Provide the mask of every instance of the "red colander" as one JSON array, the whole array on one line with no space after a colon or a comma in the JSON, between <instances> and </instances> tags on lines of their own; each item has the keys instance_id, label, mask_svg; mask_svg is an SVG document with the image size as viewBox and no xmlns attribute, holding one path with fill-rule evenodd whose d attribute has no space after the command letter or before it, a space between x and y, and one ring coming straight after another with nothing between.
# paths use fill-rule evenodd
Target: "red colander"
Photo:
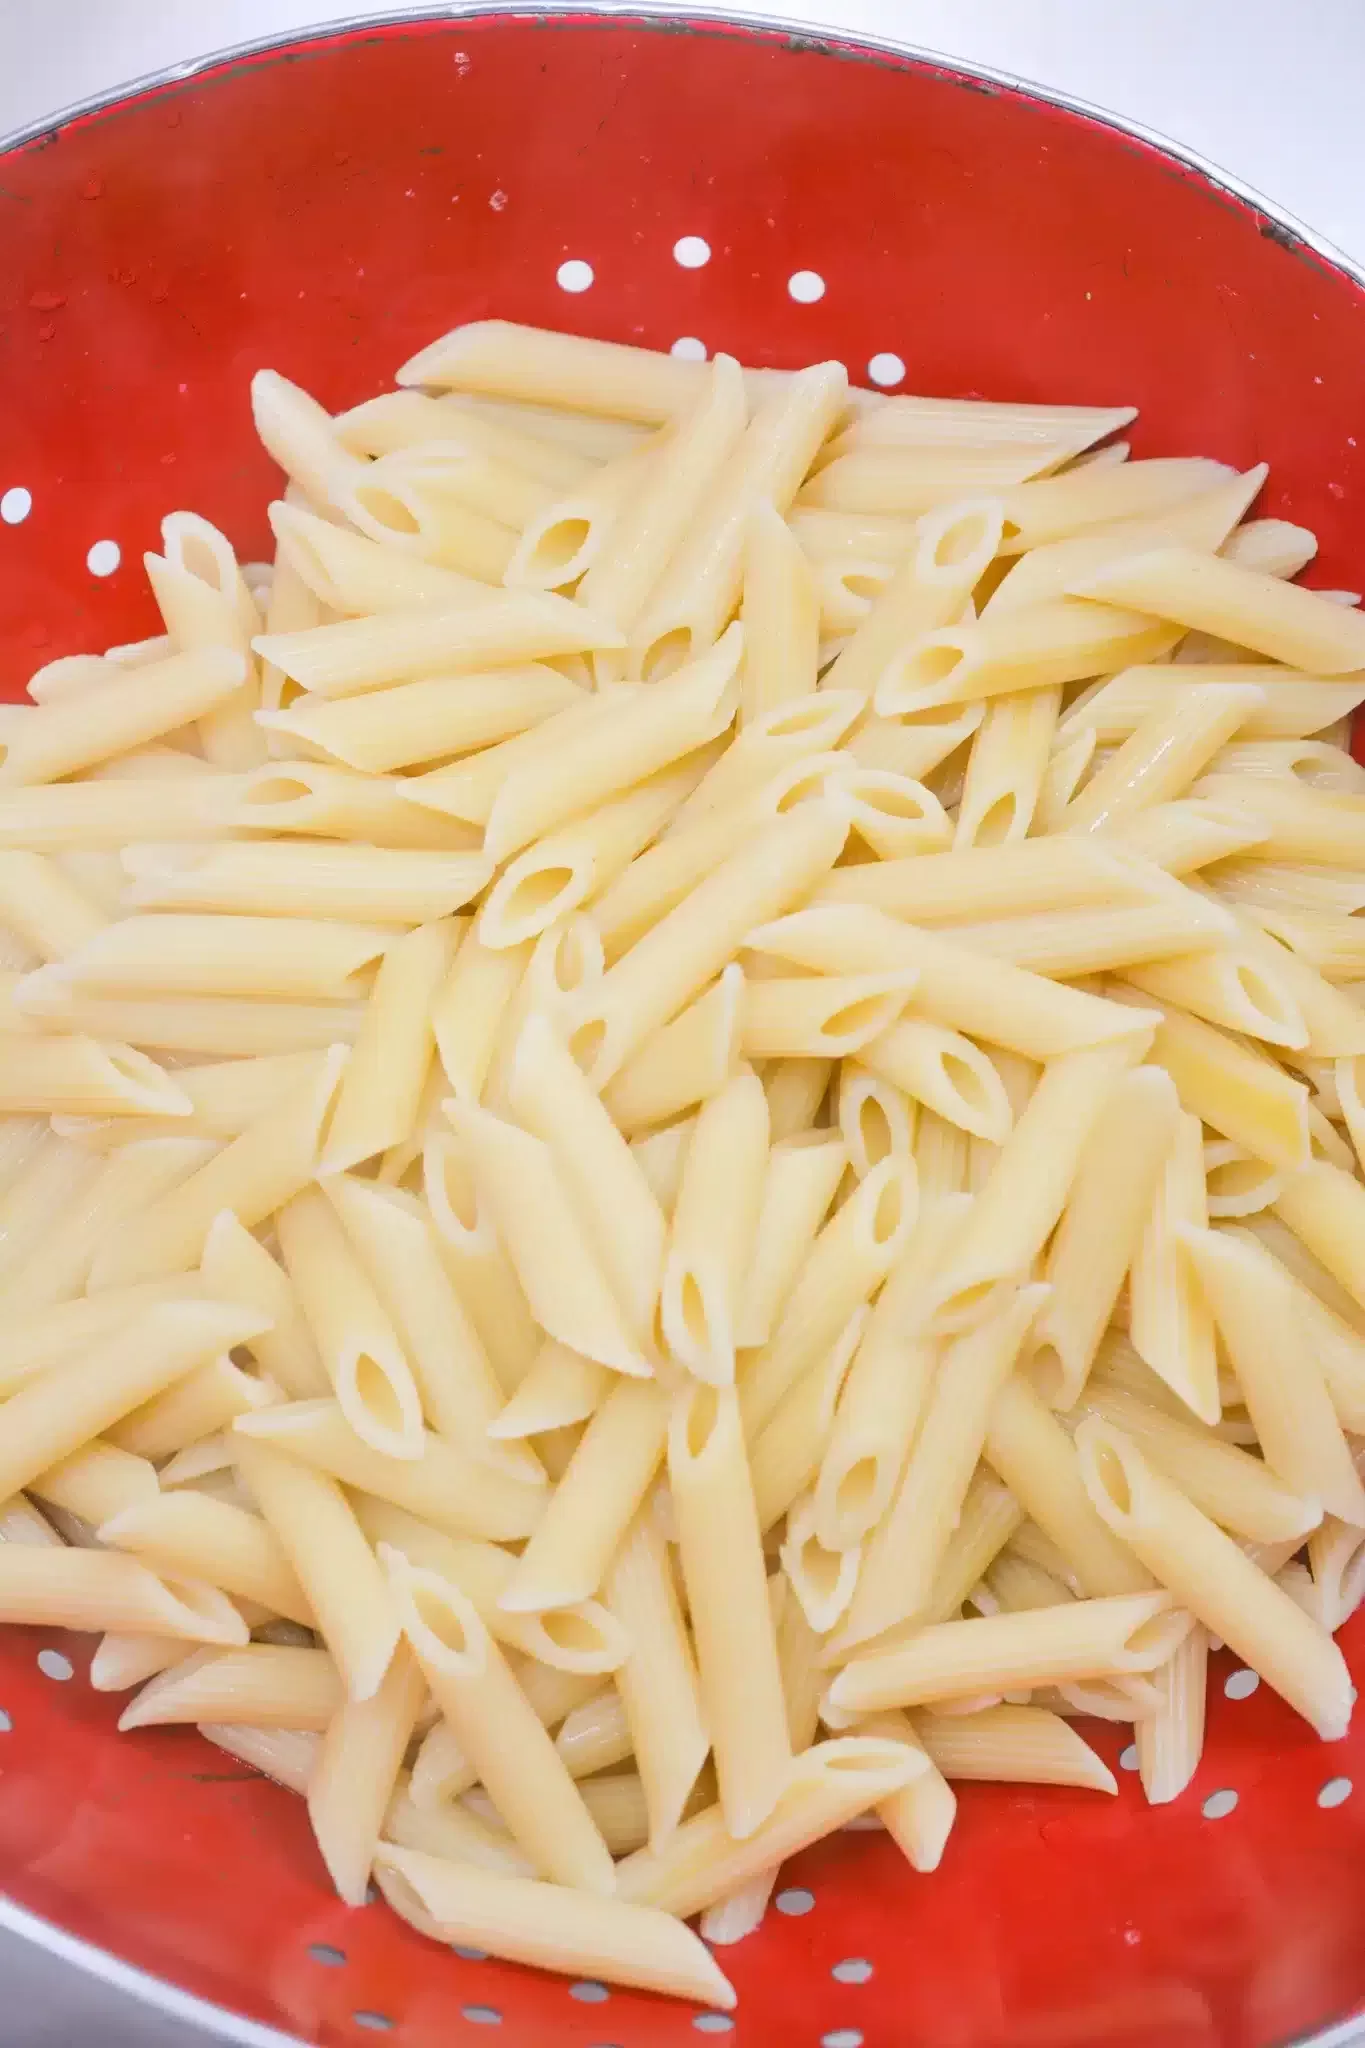
<instances>
[{"instance_id":1,"label":"red colander","mask_svg":"<svg viewBox=\"0 0 1365 2048\"><path fill-rule=\"evenodd\" d=\"M139 563L169 509L193 507L227 530L246 559L268 554L273 473L250 428L248 378L269 364L339 410L386 386L397 363L456 322L493 315L693 353L723 348L756 365L844 358L854 379L931 394L1141 405L1134 450L1272 464L1263 510L1312 525L1322 541L1309 581L1358 588L1365 563L1365 290L1343 261L1205 168L1091 113L908 53L772 28L659 17L505 10L363 25L245 53L68 118L0 153L0 700L44 660L158 629ZM734 2018L457 1954L424 1942L379 1905L349 1911L330 1895L299 1803L178 1728L115 1736L117 1703L88 1689L89 1640L15 1628L0 1632L0 1932L29 1913L186 1993L186 2039L263 2039L229 2014L332 2048L386 2036L402 2048L451 2048L489 2028L504 2048L682 2048L711 2032L759 2048L1254 2048L1304 2040L1365 2004L1365 1728L1331 1748L1225 1657L1212 1666L1209 1744L1195 1783L1175 1806L1149 1810L1126 1767L1118 1796L966 1785L941 1871L916 1877L883 1834L843 1833L787 1867L768 1926L725 1956L741 1999ZM1118 1768L1124 1735L1095 1723L1086 1736ZM1344 1640L1365 1667L1360 1616Z\"/></svg>"}]
</instances>

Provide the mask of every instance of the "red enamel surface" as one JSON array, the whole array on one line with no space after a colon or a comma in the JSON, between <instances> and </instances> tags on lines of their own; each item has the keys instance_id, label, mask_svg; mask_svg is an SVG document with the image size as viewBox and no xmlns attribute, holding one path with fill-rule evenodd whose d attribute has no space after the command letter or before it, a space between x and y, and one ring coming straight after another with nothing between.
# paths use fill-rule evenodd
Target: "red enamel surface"
<instances>
[{"instance_id":1,"label":"red enamel surface","mask_svg":"<svg viewBox=\"0 0 1365 2048\"><path fill-rule=\"evenodd\" d=\"M898 352L915 391L1141 403L1137 448L1273 463L1265 510L1310 522L1323 541L1310 581L1358 588L1365 294L1193 172L1086 119L910 63L723 26L493 18L362 31L243 61L78 122L0 161L0 489L28 487L32 515L0 530L0 697L15 696L37 662L154 627L138 561L167 509L190 505L225 525L247 557L264 552L272 472L251 439L246 380L269 363L339 407L368 394L418 345L459 320L494 313L664 346L687 334L760 363L842 356L859 379L873 353ZM936 1877L915 1879L877 1836L842 1836L791 1869L817 1902L727 1954L741 1999L732 2040L760 2048L854 2028L875 2048L1269 2048L1365 2001L1365 1733L1326 1749L1262 1687L1249 1701L1213 1700L1210 1748L1192 1794L1151 1813L1124 1772L1119 1797L963 1787L961 1822ZM695 2044L691 2009L622 1993L593 2005L524 1970L460 1961L410 1935L380 1907L352 1913L328 1896L299 1805L180 1731L113 1736L117 1704L89 1694L85 1644L66 1687L37 1672L40 1632L3 1631L0 1646L0 1885L20 1903L202 1996L332 2048L376 2038L353 2015L385 2013L404 2048L444 2048L473 2029L463 2006L496 2007L505 2047ZM594 288L570 297L554 281L566 256L594 266ZM1333 1811L1315 1803L1323 1782L1357 1771L1362 1790ZM97 581L84 558L99 538L119 542L123 566ZM670 253L682 234L705 236L712 262L686 271ZM817 305L795 305L785 280L805 268L827 281ZM1241 1796L1230 1817L1205 1821L1201 1801L1226 1786ZM859 1956L875 1966L864 1984L835 1981L832 1965ZM319 1941L346 1950L346 1966L327 1969L307 1953ZM1098 1727L1095 1742L1113 1761L1121 1742Z\"/></svg>"}]
</instances>

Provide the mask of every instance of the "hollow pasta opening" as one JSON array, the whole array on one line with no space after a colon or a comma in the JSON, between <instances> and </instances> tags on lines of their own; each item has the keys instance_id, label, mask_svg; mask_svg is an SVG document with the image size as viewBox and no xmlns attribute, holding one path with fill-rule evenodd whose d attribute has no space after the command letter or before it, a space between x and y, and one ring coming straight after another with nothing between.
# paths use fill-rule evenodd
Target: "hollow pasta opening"
<instances>
[{"instance_id":1,"label":"hollow pasta opening","mask_svg":"<svg viewBox=\"0 0 1365 2048\"><path fill-rule=\"evenodd\" d=\"M871 1093L864 1096L858 1108L857 1125L859 1143L868 1169L877 1166L894 1151L894 1133L890 1118L883 1103Z\"/></svg>"},{"instance_id":2,"label":"hollow pasta opening","mask_svg":"<svg viewBox=\"0 0 1365 2048\"><path fill-rule=\"evenodd\" d=\"M1097 1482L1117 1511L1124 1515L1130 1514L1132 1506L1131 1489L1126 1468L1122 1459L1110 1446L1101 1443L1091 1445L1091 1469Z\"/></svg>"},{"instance_id":3,"label":"hollow pasta opening","mask_svg":"<svg viewBox=\"0 0 1365 2048\"><path fill-rule=\"evenodd\" d=\"M392 1379L390 1369L370 1351L362 1350L355 1357L350 1376L357 1404L377 1428L392 1436L405 1435L410 1422L408 1411Z\"/></svg>"},{"instance_id":4,"label":"hollow pasta opening","mask_svg":"<svg viewBox=\"0 0 1365 2048\"><path fill-rule=\"evenodd\" d=\"M552 913L557 901L572 888L577 878L576 870L567 865L555 865L535 870L518 880L503 900L501 907L504 924L524 924Z\"/></svg>"},{"instance_id":5,"label":"hollow pasta opening","mask_svg":"<svg viewBox=\"0 0 1365 2048\"><path fill-rule=\"evenodd\" d=\"M663 679L675 672L687 662L692 652L692 630L688 627L679 627L659 636L646 647L641 662L641 673L645 681L655 681Z\"/></svg>"},{"instance_id":6,"label":"hollow pasta opening","mask_svg":"<svg viewBox=\"0 0 1365 2048\"><path fill-rule=\"evenodd\" d=\"M577 566L576 559L586 547L592 532L592 520L586 516L571 515L555 520L539 535L525 558L523 573L529 578L539 581L558 582Z\"/></svg>"},{"instance_id":7,"label":"hollow pasta opening","mask_svg":"<svg viewBox=\"0 0 1365 2048\"><path fill-rule=\"evenodd\" d=\"M568 1037L568 1049L582 1071L589 1075L599 1059L606 1037L607 1026L603 1018L587 1019L574 1029Z\"/></svg>"},{"instance_id":8,"label":"hollow pasta opening","mask_svg":"<svg viewBox=\"0 0 1365 2048\"><path fill-rule=\"evenodd\" d=\"M879 995L860 998L830 1013L822 1027L822 1036L829 1041L843 1038L858 1039L881 1028L883 1020L889 1022L894 1010L890 1009L887 996Z\"/></svg>"},{"instance_id":9,"label":"hollow pasta opening","mask_svg":"<svg viewBox=\"0 0 1365 2048\"><path fill-rule=\"evenodd\" d=\"M565 1653L580 1655L595 1655L605 1647L602 1628L590 1616L575 1608L546 1610L540 1617L540 1624L547 1641L556 1649Z\"/></svg>"},{"instance_id":10,"label":"hollow pasta opening","mask_svg":"<svg viewBox=\"0 0 1365 2048\"><path fill-rule=\"evenodd\" d=\"M1299 1036L1300 1020L1286 1001L1280 988L1253 962L1238 962L1234 969L1234 977L1241 993L1257 1014L1278 1032Z\"/></svg>"},{"instance_id":11,"label":"hollow pasta opening","mask_svg":"<svg viewBox=\"0 0 1365 2048\"><path fill-rule=\"evenodd\" d=\"M703 1455L709 1444L719 1419L720 1399L718 1391L705 1385L691 1389L684 1431L684 1446L689 1457L696 1461Z\"/></svg>"},{"instance_id":12,"label":"hollow pasta opening","mask_svg":"<svg viewBox=\"0 0 1365 2048\"><path fill-rule=\"evenodd\" d=\"M1067 1371L1060 1352L1054 1344L1045 1342L1039 1345L1029 1360L1028 1373L1042 1398L1051 1405L1062 1397L1067 1387Z\"/></svg>"},{"instance_id":13,"label":"hollow pasta opening","mask_svg":"<svg viewBox=\"0 0 1365 2048\"><path fill-rule=\"evenodd\" d=\"M373 520L396 534L411 537L421 533L421 522L404 502L394 494L374 485L366 484L357 488L355 495L357 504Z\"/></svg>"},{"instance_id":14,"label":"hollow pasta opening","mask_svg":"<svg viewBox=\"0 0 1365 2048\"><path fill-rule=\"evenodd\" d=\"M865 1527L877 1499L880 1471L880 1461L875 1454L866 1454L853 1462L841 1477L835 1490L834 1503L835 1519L845 1526Z\"/></svg>"},{"instance_id":15,"label":"hollow pasta opening","mask_svg":"<svg viewBox=\"0 0 1365 2048\"><path fill-rule=\"evenodd\" d=\"M871 1234L875 1244L884 1245L890 1241L901 1227L905 1211L905 1192L900 1177L890 1177L877 1198L871 1221Z\"/></svg>"},{"instance_id":16,"label":"hollow pasta opening","mask_svg":"<svg viewBox=\"0 0 1365 2048\"><path fill-rule=\"evenodd\" d=\"M904 658L897 679L898 686L908 690L933 687L949 682L967 658L964 648L949 643L933 642L923 644Z\"/></svg>"},{"instance_id":17,"label":"hollow pasta opening","mask_svg":"<svg viewBox=\"0 0 1365 2048\"><path fill-rule=\"evenodd\" d=\"M467 1629L462 1618L444 1593L436 1586L415 1578L409 1589L409 1596L419 1621L440 1647L457 1656L467 1655L470 1647Z\"/></svg>"},{"instance_id":18,"label":"hollow pasta opening","mask_svg":"<svg viewBox=\"0 0 1365 2048\"><path fill-rule=\"evenodd\" d=\"M931 562L934 569L945 570L959 567L967 563L987 546L993 537L993 522L982 510L960 516L947 525L939 535L932 549Z\"/></svg>"},{"instance_id":19,"label":"hollow pasta opening","mask_svg":"<svg viewBox=\"0 0 1365 2048\"><path fill-rule=\"evenodd\" d=\"M299 802L314 795L312 788L302 776L281 772L260 778L245 791L241 800L246 805L264 808Z\"/></svg>"},{"instance_id":20,"label":"hollow pasta opening","mask_svg":"<svg viewBox=\"0 0 1365 2048\"><path fill-rule=\"evenodd\" d=\"M983 1074L963 1055L951 1049L940 1052L938 1063L945 1088L957 1097L967 1112L983 1118L997 1108L997 1099Z\"/></svg>"},{"instance_id":21,"label":"hollow pasta opening","mask_svg":"<svg viewBox=\"0 0 1365 2048\"><path fill-rule=\"evenodd\" d=\"M975 827L972 843L979 846L992 846L1007 843L1014 834L1019 810L1017 793L1010 791L999 796L988 806Z\"/></svg>"}]
</instances>

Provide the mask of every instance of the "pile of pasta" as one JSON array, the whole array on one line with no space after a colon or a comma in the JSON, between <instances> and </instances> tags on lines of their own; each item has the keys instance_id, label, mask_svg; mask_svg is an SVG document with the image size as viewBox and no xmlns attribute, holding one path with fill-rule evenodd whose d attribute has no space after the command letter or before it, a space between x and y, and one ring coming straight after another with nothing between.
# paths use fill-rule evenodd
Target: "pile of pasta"
<instances>
[{"instance_id":1,"label":"pile of pasta","mask_svg":"<svg viewBox=\"0 0 1365 2048\"><path fill-rule=\"evenodd\" d=\"M846 1824L883 1825L917 1872L938 1865L961 1778L1117 1788L1077 1721L1129 1726L1149 1800L1179 1795L1200 1759L1209 1646L1224 1643L1329 1741L1345 1734L1355 1693L1334 1633L1365 1591L1365 780L1346 744L1365 686L1365 626L1350 596L1294 586L1313 536L1248 511L1265 478L1202 459L1128 460L1127 410L949 401L851 391L842 365L760 373L490 322L456 329L404 366L396 389L337 417L270 371L252 387L260 438L284 472L274 565L244 565L204 519L174 512L146 565L165 634L41 669L0 736L0 1620L98 1630L92 1683L132 1694L119 1726L187 1723L305 1797L323 1862L344 1901L378 1888L423 1933L550 1967L732 2005L712 1948L758 1926L782 1859Z\"/></svg>"}]
</instances>

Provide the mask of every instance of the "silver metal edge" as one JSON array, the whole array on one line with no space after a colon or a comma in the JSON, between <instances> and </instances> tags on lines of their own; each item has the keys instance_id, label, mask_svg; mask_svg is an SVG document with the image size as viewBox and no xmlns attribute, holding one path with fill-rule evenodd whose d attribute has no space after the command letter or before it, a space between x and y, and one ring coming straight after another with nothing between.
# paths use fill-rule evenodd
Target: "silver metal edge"
<instances>
[{"instance_id":1,"label":"silver metal edge","mask_svg":"<svg viewBox=\"0 0 1365 2048\"><path fill-rule=\"evenodd\" d=\"M440 4L337 18L305 28L231 46L131 80L111 91L71 104L0 139L0 158L69 124L164 86L188 82L222 65L355 32L422 23L501 16L549 22L558 14L614 20L688 21L695 31L749 29L787 36L817 52L826 44L911 63L1006 89L1093 121L1123 137L1136 140L1202 176L1210 184L1251 208L1364 290L1365 262L1359 262L1231 171L1155 129L1060 89L899 39L797 21L778 15L686 14L686 0L530 0L453 0ZM170 2018L213 2030L219 2039L248 2048L305 2048L305 2044L183 1992L0 1898L0 1926L115 1987L140 1997ZM1286 2048L1365 2048L1365 2014L1286 2044Z\"/></svg>"},{"instance_id":2,"label":"silver metal edge","mask_svg":"<svg viewBox=\"0 0 1365 2048\"><path fill-rule=\"evenodd\" d=\"M306 2048L297 2036L283 2033L179 1989L163 1979L123 1961L110 1952L72 1936L56 1925L0 1896L0 1941L7 1935L84 1974L110 1991L125 1994L142 2008L151 2008L169 2021L239 2048ZM0 2030L6 2016L0 2011Z\"/></svg>"}]
</instances>

